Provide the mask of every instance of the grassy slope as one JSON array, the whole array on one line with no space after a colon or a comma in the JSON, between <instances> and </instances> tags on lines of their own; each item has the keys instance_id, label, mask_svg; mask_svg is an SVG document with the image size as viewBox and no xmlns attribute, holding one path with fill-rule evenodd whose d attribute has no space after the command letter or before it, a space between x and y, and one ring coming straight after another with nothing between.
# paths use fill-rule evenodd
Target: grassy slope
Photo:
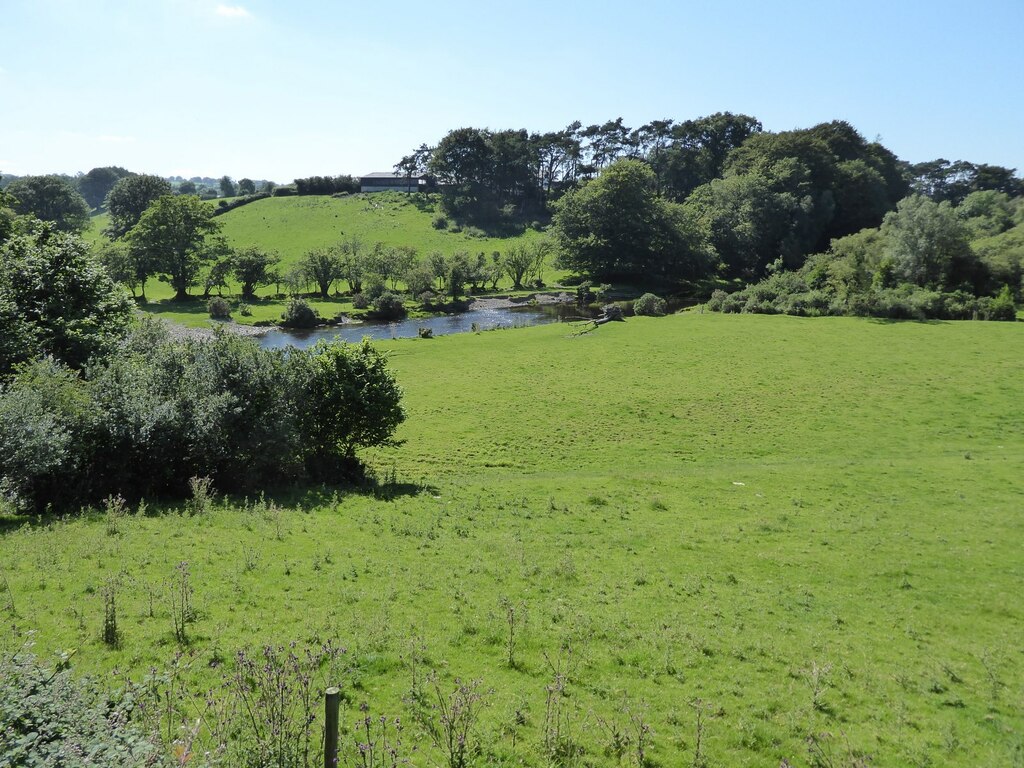
<instances>
[{"instance_id":1,"label":"grassy slope","mask_svg":"<svg viewBox=\"0 0 1024 768\"><path fill-rule=\"evenodd\" d=\"M512 755L511 739L497 732L525 711L515 752L535 766L544 716L545 658L570 638L584 659L571 684L581 738L594 765L613 765L596 717L612 717L624 693L645 703L654 734L653 758L663 765L692 764L695 698L710 703L704 746L714 765L809 765L806 736L829 732L837 756L850 746L878 765L1007 765L1020 748L1024 719L1020 472L1024 455L1024 417L1018 407L1024 348L1018 326L992 323L885 323L857 320L690 314L607 325L591 335L569 339L563 326L389 343L393 364L406 390L405 446L373 455L375 466L432 488L386 502L360 496L310 496L280 517L225 508L198 520L172 515L131 519L112 537L96 518L9 530L0 540L0 557L17 613L4 615L4 642L33 627L41 650L77 647L79 668L141 671L167 662L175 649L160 587L182 559L191 564L200 618L194 627L197 667L243 644L332 636L349 646L354 671L344 683L355 703L368 697L375 712L400 713L410 674L401 665L411 636L422 636L430 665L495 687L483 726L496 757ZM102 580L121 572L122 649L110 651L99 642ZM503 595L529 607L516 671L504 665ZM813 668L823 669L818 707L814 706ZM157 592L154 616L149 615L149 589Z\"/></svg>"},{"instance_id":2,"label":"grassy slope","mask_svg":"<svg viewBox=\"0 0 1024 768\"><path fill-rule=\"evenodd\" d=\"M379 193L338 198L326 196L279 197L260 200L216 217L227 240L234 248L255 245L278 251L282 257L282 270L297 262L308 250L335 245L351 237L358 237L368 249L378 241L387 246L412 245L424 256L436 250L448 255L461 250L474 255L479 252L505 251L512 243L529 242L544 235L532 230L511 238L482 238L433 228L432 221L436 214L433 201L425 201L418 207L407 194ZM197 301L184 308L168 301L174 293L169 285L153 279L147 284L147 295L151 301L146 310L187 325L206 326L209 321L204 303ZM263 306L256 304L251 318L236 316L236 321L245 323L280 319L283 302L268 302ZM88 240L97 240L109 217L105 214L93 218L93 224L85 234ZM350 304L334 302L319 309L325 318L350 308ZM545 278L550 282L563 273L550 269ZM274 291L272 286L257 292L265 297Z\"/></svg>"},{"instance_id":3,"label":"grassy slope","mask_svg":"<svg viewBox=\"0 0 1024 768\"><path fill-rule=\"evenodd\" d=\"M293 263L309 250L338 244L351 237L358 237L368 248L378 241L387 246L414 246L423 256L437 249L447 255L463 249L469 253L503 251L511 241L530 240L541 235L531 230L516 238L480 238L433 228L431 223L436 213L432 201L422 207L417 206L408 195L397 193L377 193L340 198L313 196L270 198L241 207L219 217L224 234L233 246L257 245L279 251L285 265Z\"/></svg>"}]
</instances>

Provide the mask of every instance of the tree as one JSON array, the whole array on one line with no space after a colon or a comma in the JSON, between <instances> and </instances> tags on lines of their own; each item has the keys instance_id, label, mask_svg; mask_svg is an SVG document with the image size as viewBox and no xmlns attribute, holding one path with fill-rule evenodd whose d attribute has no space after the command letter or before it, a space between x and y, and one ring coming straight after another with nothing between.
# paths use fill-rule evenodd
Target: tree
<instances>
[{"instance_id":1,"label":"tree","mask_svg":"<svg viewBox=\"0 0 1024 768\"><path fill-rule=\"evenodd\" d=\"M116 183L107 197L106 206L110 216L110 223L104 232L112 239L121 239L137 224L148 207L159 198L172 193L171 184L159 176L142 174L123 178Z\"/></svg>"},{"instance_id":2,"label":"tree","mask_svg":"<svg viewBox=\"0 0 1024 768\"><path fill-rule=\"evenodd\" d=\"M680 206L666 201L654 194L654 172L644 163L634 160L619 160L609 165L598 178L567 194L558 201L553 222L560 262L565 267L600 278L638 278L673 281L703 277L709 268L709 253L701 241L691 215Z\"/></svg>"},{"instance_id":3,"label":"tree","mask_svg":"<svg viewBox=\"0 0 1024 768\"><path fill-rule=\"evenodd\" d=\"M210 293L213 289L217 289L219 296L223 296L223 289L227 288L227 280L231 273L231 267L230 256L223 256L214 260L209 266L204 283L204 289L203 299L209 299Z\"/></svg>"},{"instance_id":4,"label":"tree","mask_svg":"<svg viewBox=\"0 0 1024 768\"><path fill-rule=\"evenodd\" d=\"M1014 202L1006 193L989 190L971 192L956 209L957 214L967 225L971 239L987 237L997 235L1011 228L1014 221Z\"/></svg>"},{"instance_id":5,"label":"tree","mask_svg":"<svg viewBox=\"0 0 1024 768\"><path fill-rule=\"evenodd\" d=\"M529 244L519 244L511 246L500 260L505 272L512 281L514 290L522 290L524 282L529 282L540 278L543 272L544 264L551 249L551 243L546 240L539 240Z\"/></svg>"},{"instance_id":6,"label":"tree","mask_svg":"<svg viewBox=\"0 0 1024 768\"><path fill-rule=\"evenodd\" d=\"M256 189L255 183L252 179L246 178L241 178L238 183L238 193L241 195L250 195L255 193Z\"/></svg>"},{"instance_id":7,"label":"tree","mask_svg":"<svg viewBox=\"0 0 1024 768\"><path fill-rule=\"evenodd\" d=\"M341 277L346 280L352 293L359 293L362 289L362 281L365 271L364 259L365 255L363 242L358 237L350 237L339 246L341 261Z\"/></svg>"},{"instance_id":8,"label":"tree","mask_svg":"<svg viewBox=\"0 0 1024 768\"><path fill-rule=\"evenodd\" d=\"M306 253L300 263L302 269L310 281L317 283L321 297L325 299L329 297L330 288L334 281L342 277L343 271L343 262L340 253L335 249L316 249Z\"/></svg>"},{"instance_id":9,"label":"tree","mask_svg":"<svg viewBox=\"0 0 1024 768\"><path fill-rule=\"evenodd\" d=\"M94 168L78 179L78 189L90 208L97 209L103 205L107 196L118 180L134 174L121 167L109 166L105 167Z\"/></svg>"},{"instance_id":10,"label":"tree","mask_svg":"<svg viewBox=\"0 0 1024 768\"><path fill-rule=\"evenodd\" d=\"M92 249L93 253L112 279L124 285L131 291L133 298L141 282L137 263L132 252L127 243L123 241L113 241L102 239L93 244Z\"/></svg>"},{"instance_id":11,"label":"tree","mask_svg":"<svg viewBox=\"0 0 1024 768\"><path fill-rule=\"evenodd\" d=\"M178 194L187 195L197 195L197 187L195 183L189 180L185 180L180 183L177 190Z\"/></svg>"},{"instance_id":12,"label":"tree","mask_svg":"<svg viewBox=\"0 0 1024 768\"><path fill-rule=\"evenodd\" d=\"M446 261L447 272L446 281L448 295L453 301L457 301L464 293L465 283L468 281L472 268L468 252L460 251L453 254Z\"/></svg>"},{"instance_id":13,"label":"tree","mask_svg":"<svg viewBox=\"0 0 1024 768\"><path fill-rule=\"evenodd\" d=\"M646 158L655 171L659 187L671 199L681 202L696 188L721 176L729 153L740 146L751 136L762 131L761 123L752 117L724 112L672 125L670 121L657 121L640 130L649 135L651 148Z\"/></svg>"},{"instance_id":14,"label":"tree","mask_svg":"<svg viewBox=\"0 0 1024 768\"><path fill-rule=\"evenodd\" d=\"M233 182L229 176L225 175L219 180L220 196L223 197L232 197L236 195L236 188Z\"/></svg>"},{"instance_id":15,"label":"tree","mask_svg":"<svg viewBox=\"0 0 1024 768\"><path fill-rule=\"evenodd\" d=\"M166 194L151 205L128 235L132 247L146 254L155 271L162 274L175 290L175 301L188 299L188 288L196 283L203 262L211 259L216 255L208 249L207 237L218 232L221 225L213 218L213 207L192 196L176 196Z\"/></svg>"},{"instance_id":16,"label":"tree","mask_svg":"<svg viewBox=\"0 0 1024 768\"><path fill-rule=\"evenodd\" d=\"M338 472L337 458L350 462L354 460L355 449L364 446L392 445L394 429L406 418L400 403L402 392L387 369L385 357L366 341L359 345L318 343L308 354L291 356L288 360L295 383L292 389L296 394L299 408L298 421L307 463L314 475L329 476Z\"/></svg>"},{"instance_id":17,"label":"tree","mask_svg":"<svg viewBox=\"0 0 1024 768\"><path fill-rule=\"evenodd\" d=\"M898 280L933 289L957 288L962 281L972 281L977 260L969 247L966 228L951 205L945 201L937 203L921 195L912 195L899 202L896 210L886 215L881 231L886 241L885 254L892 262L894 273Z\"/></svg>"},{"instance_id":18,"label":"tree","mask_svg":"<svg viewBox=\"0 0 1024 768\"><path fill-rule=\"evenodd\" d=\"M230 256L231 275L242 285L242 296L246 299L253 299L257 288L271 283L273 279L272 270L273 266L280 262L280 256L275 252L265 250L257 246L251 246L240 249Z\"/></svg>"},{"instance_id":19,"label":"tree","mask_svg":"<svg viewBox=\"0 0 1024 768\"><path fill-rule=\"evenodd\" d=\"M85 200L68 179L57 175L44 176L28 176L17 179L8 185L7 191L14 199L13 209L16 213L24 215L31 214L44 221L53 222L59 231L70 232L81 232L89 226L89 208Z\"/></svg>"},{"instance_id":20,"label":"tree","mask_svg":"<svg viewBox=\"0 0 1024 768\"><path fill-rule=\"evenodd\" d=\"M135 309L126 290L115 283L79 237L43 227L38 232L14 236L0 248L0 323L4 330L4 341L17 340L17 347L0 348L0 375L7 375L15 363L42 355L49 355L73 368L82 368L91 357L107 354L126 333Z\"/></svg>"}]
</instances>

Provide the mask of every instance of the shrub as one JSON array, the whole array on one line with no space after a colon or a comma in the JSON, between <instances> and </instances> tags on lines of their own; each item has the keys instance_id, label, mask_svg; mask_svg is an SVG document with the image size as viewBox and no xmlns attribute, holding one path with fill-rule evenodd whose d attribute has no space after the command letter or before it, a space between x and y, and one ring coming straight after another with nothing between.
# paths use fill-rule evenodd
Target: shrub
<instances>
[{"instance_id":1,"label":"shrub","mask_svg":"<svg viewBox=\"0 0 1024 768\"><path fill-rule=\"evenodd\" d=\"M384 278L379 275L371 274L366 277L363 288L363 292L368 299L372 301L384 294L387 290L387 286Z\"/></svg>"},{"instance_id":2,"label":"shrub","mask_svg":"<svg viewBox=\"0 0 1024 768\"><path fill-rule=\"evenodd\" d=\"M360 446L391 445L394 429L405 419L401 403L401 390L386 368L386 358L365 341L357 345L321 342L303 355L290 354L288 358L293 390L296 394L297 419L303 454L307 468L315 479L328 480L346 476L357 466L353 452Z\"/></svg>"},{"instance_id":3,"label":"shrub","mask_svg":"<svg viewBox=\"0 0 1024 768\"><path fill-rule=\"evenodd\" d=\"M745 304L745 297L742 292L737 292L732 294L728 294L722 301L721 311L724 313L741 313Z\"/></svg>"},{"instance_id":4,"label":"shrub","mask_svg":"<svg viewBox=\"0 0 1024 768\"><path fill-rule=\"evenodd\" d=\"M65 657L60 660L55 669L45 668L26 647L11 656L0 657L0 754L5 760L4 765L46 766L99 765L115 768L157 764L158 751L144 729L133 722L134 705L131 699L104 693L88 679L73 679Z\"/></svg>"},{"instance_id":5,"label":"shrub","mask_svg":"<svg viewBox=\"0 0 1024 768\"><path fill-rule=\"evenodd\" d=\"M985 315L987 319L1001 321L1016 321L1016 309L1009 286L1005 285L998 295L988 301L985 310Z\"/></svg>"},{"instance_id":6,"label":"shrub","mask_svg":"<svg viewBox=\"0 0 1024 768\"><path fill-rule=\"evenodd\" d=\"M388 440L402 416L399 390L373 347L321 345L312 350L263 350L251 339L220 332L209 340L173 340L160 324L150 320L133 333L118 355L105 364L91 365L84 378L55 361L41 361L24 368L0 393L0 492L18 508L39 511L51 505L64 510L116 495L129 499L166 495L193 496L193 509L204 507L215 491L243 492L309 477L333 482L360 470L354 449Z\"/></svg>"},{"instance_id":7,"label":"shrub","mask_svg":"<svg viewBox=\"0 0 1024 768\"><path fill-rule=\"evenodd\" d=\"M309 305L305 300L297 298L293 298L288 303L282 317L282 325L286 327L295 328L313 328L321 322L321 318L314 308Z\"/></svg>"},{"instance_id":8,"label":"shrub","mask_svg":"<svg viewBox=\"0 0 1024 768\"><path fill-rule=\"evenodd\" d=\"M248 317L252 316L252 310L250 305L244 302L240 302L238 306L238 310L240 315L244 317Z\"/></svg>"},{"instance_id":9,"label":"shrub","mask_svg":"<svg viewBox=\"0 0 1024 768\"><path fill-rule=\"evenodd\" d=\"M720 289L716 289L711 296L706 304L706 308L710 311L722 311L722 307L725 300L728 295L726 292Z\"/></svg>"},{"instance_id":10,"label":"shrub","mask_svg":"<svg viewBox=\"0 0 1024 768\"><path fill-rule=\"evenodd\" d=\"M433 338L433 330L429 327L419 327L417 332L419 337L425 339L429 339Z\"/></svg>"},{"instance_id":11,"label":"shrub","mask_svg":"<svg viewBox=\"0 0 1024 768\"><path fill-rule=\"evenodd\" d=\"M231 319L231 308L229 302L223 298L219 297L212 297L208 303L208 312L210 317L214 319L223 320Z\"/></svg>"},{"instance_id":12,"label":"shrub","mask_svg":"<svg viewBox=\"0 0 1024 768\"><path fill-rule=\"evenodd\" d=\"M89 417L89 397L81 378L51 358L29 364L16 378L0 391L0 496L19 509L40 508L47 502L62 503L79 495L78 481L84 462L79 441L85 432Z\"/></svg>"},{"instance_id":13,"label":"shrub","mask_svg":"<svg viewBox=\"0 0 1024 768\"><path fill-rule=\"evenodd\" d=\"M438 215L432 220L432 224L433 228L440 230L444 230L448 228L449 222L446 216L442 215Z\"/></svg>"},{"instance_id":14,"label":"shrub","mask_svg":"<svg viewBox=\"0 0 1024 768\"><path fill-rule=\"evenodd\" d=\"M666 310L666 304L665 300L652 293L646 293L634 301L633 308L634 315L649 316L661 316L665 314Z\"/></svg>"},{"instance_id":15,"label":"shrub","mask_svg":"<svg viewBox=\"0 0 1024 768\"><path fill-rule=\"evenodd\" d=\"M391 292L385 292L373 300L372 307L372 313L373 317L381 319L397 319L405 316L406 312L405 308L400 298Z\"/></svg>"},{"instance_id":16,"label":"shrub","mask_svg":"<svg viewBox=\"0 0 1024 768\"><path fill-rule=\"evenodd\" d=\"M293 186L288 185L284 186L279 186L274 188L271 195L275 197L292 196L298 195L297 189Z\"/></svg>"},{"instance_id":17,"label":"shrub","mask_svg":"<svg viewBox=\"0 0 1024 768\"><path fill-rule=\"evenodd\" d=\"M352 304L355 309L367 309L370 305L370 300L364 293L355 293L352 298Z\"/></svg>"}]
</instances>

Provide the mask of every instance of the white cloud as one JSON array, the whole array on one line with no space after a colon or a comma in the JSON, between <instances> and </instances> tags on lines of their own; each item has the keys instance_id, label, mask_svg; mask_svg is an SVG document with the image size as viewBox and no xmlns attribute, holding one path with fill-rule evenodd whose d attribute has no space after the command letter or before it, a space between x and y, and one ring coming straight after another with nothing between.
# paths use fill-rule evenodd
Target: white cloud
<instances>
[{"instance_id":1,"label":"white cloud","mask_svg":"<svg viewBox=\"0 0 1024 768\"><path fill-rule=\"evenodd\" d=\"M220 4L216 8L216 14L224 18L235 19L248 19L252 17L248 10L241 6L233 6Z\"/></svg>"}]
</instances>

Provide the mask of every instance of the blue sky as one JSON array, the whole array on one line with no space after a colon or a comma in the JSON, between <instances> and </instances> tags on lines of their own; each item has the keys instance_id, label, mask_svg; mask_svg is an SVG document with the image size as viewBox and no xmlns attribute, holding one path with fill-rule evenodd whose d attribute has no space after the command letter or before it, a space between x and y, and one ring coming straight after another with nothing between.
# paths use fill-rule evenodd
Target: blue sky
<instances>
[{"instance_id":1,"label":"blue sky","mask_svg":"<svg viewBox=\"0 0 1024 768\"><path fill-rule=\"evenodd\" d=\"M0 17L0 170L15 173L77 172L108 164L152 173L267 178L283 182L299 176L388 170L404 153L459 126L556 130L579 118L586 125L621 116L630 127L660 118L688 119L724 110L754 115L770 130L783 130L835 119L848 120L869 139L878 138L902 158L914 162L942 157L1006 165L1024 173L1024 0L860 0L754 0L609 3L523 0L518 3L279 0L4 0Z\"/></svg>"}]
</instances>

